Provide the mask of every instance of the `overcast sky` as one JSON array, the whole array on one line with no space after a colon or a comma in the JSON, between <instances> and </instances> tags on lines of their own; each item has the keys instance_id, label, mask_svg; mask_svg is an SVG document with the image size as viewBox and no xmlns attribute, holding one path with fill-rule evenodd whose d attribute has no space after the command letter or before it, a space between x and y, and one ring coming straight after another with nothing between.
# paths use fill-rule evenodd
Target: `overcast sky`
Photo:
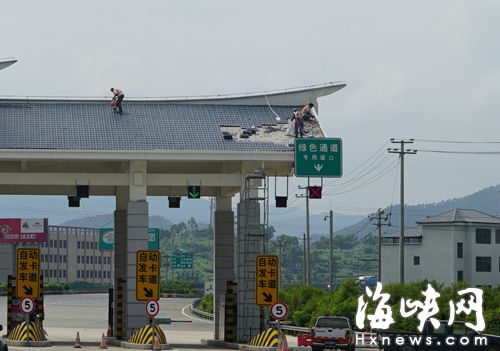
<instances>
[{"instance_id":1,"label":"overcast sky","mask_svg":"<svg viewBox=\"0 0 500 351\"><path fill-rule=\"evenodd\" d=\"M0 95L43 96L107 96L111 86L124 87L127 96L141 97L232 93L269 90L335 81L345 81L347 88L319 100L319 115L329 137L342 137L344 144L344 170L346 177L333 183L326 193L345 192L313 203L315 210L328 209L331 202L335 211L347 213L368 213L398 201L399 191L394 192L398 167L385 174L390 161L369 168L384 175L377 181L370 184L371 175L338 188L349 179L348 175L391 138L474 141L500 141L498 110L500 99L500 2L496 1L250 1L86 1L7 1L2 3L0 14L0 57L15 56L20 62L0 72ZM468 194L499 182L500 170L500 155L454 155L423 152L406 158L406 199L409 204L439 201ZM418 149L500 151L500 144L440 144L419 142L410 147Z\"/></svg>"}]
</instances>

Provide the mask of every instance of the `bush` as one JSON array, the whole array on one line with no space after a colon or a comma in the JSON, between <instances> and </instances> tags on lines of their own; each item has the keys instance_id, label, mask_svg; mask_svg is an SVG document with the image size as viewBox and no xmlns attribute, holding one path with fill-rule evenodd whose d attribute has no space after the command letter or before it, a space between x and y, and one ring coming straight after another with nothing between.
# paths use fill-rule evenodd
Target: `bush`
<instances>
[{"instance_id":1,"label":"bush","mask_svg":"<svg viewBox=\"0 0 500 351\"><path fill-rule=\"evenodd\" d=\"M49 283L50 284L45 284L44 287L43 286L45 292L53 291L52 292L58 291L62 291L64 290L64 286L63 284Z\"/></svg>"},{"instance_id":2,"label":"bush","mask_svg":"<svg viewBox=\"0 0 500 351\"><path fill-rule=\"evenodd\" d=\"M331 293L314 287L298 286L280 291L280 299L288 304L290 312L288 318L294 326L312 326L320 315L336 315L349 317L354 325L358 306L358 299L364 292L359 287L356 279L346 279L340 287ZM467 288L467 284L462 282L446 287L441 284L425 280L408 284L388 284L383 287L383 292L392 295L387 304L391 307L394 322L390 327L390 331L417 331L417 327L420 323L416 314L409 318L403 318L400 314L401 298L423 301L422 291L426 290L429 283L441 296L437 299L440 312L433 317L444 321L449 319L449 301L456 303L460 300L458 291ZM488 287L483 287L483 309L486 326L485 333L500 334L500 285L494 288ZM378 303L374 302L365 295L364 301L369 303L365 314L373 314ZM468 316L462 315L456 316L455 320L467 321L475 324L475 312ZM365 319L365 327L369 330L369 321Z\"/></svg>"},{"instance_id":3,"label":"bush","mask_svg":"<svg viewBox=\"0 0 500 351\"><path fill-rule=\"evenodd\" d=\"M89 282L73 282L63 286L65 291L69 290L80 291L87 291L98 290L102 291L103 289L107 289L111 287L110 285L106 284L101 285L101 284Z\"/></svg>"},{"instance_id":4,"label":"bush","mask_svg":"<svg viewBox=\"0 0 500 351\"><path fill-rule=\"evenodd\" d=\"M203 289L203 283L199 282L197 283L190 281L168 280L166 284L162 280L160 291L166 293L189 294L194 294L198 291Z\"/></svg>"},{"instance_id":5,"label":"bush","mask_svg":"<svg viewBox=\"0 0 500 351\"><path fill-rule=\"evenodd\" d=\"M197 309L209 313L214 313L213 308L213 294L208 294L200 300L199 304L197 305Z\"/></svg>"}]
</instances>

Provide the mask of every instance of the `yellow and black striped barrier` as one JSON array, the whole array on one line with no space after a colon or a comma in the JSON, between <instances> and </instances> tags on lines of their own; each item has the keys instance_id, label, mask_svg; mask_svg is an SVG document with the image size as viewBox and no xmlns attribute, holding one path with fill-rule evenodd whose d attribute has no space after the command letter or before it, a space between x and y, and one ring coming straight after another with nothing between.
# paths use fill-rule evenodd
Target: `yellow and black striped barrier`
<instances>
[{"instance_id":1,"label":"yellow and black striped barrier","mask_svg":"<svg viewBox=\"0 0 500 351\"><path fill-rule=\"evenodd\" d=\"M124 301L124 286L125 280L117 277L116 296L116 327L115 336L119 339L123 339L124 335L123 311Z\"/></svg>"},{"instance_id":2,"label":"yellow and black striped barrier","mask_svg":"<svg viewBox=\"0 0 500 351\"><path fill-rule=\"evenodd\" d=\"M25 322L23 322L17 326L11 331L7 337L7 339L15 341L46 341L46 339L42 327L38 325L33 323L28 324Z\"/></svg>"},{"instance_id":3,"label":"yellow and black striped barrier","mask_svg":"<svg viewBox=\"0 0 500 351\"><path fill-rule=\"evenodd\" d=\"M36 310L36 314L38 317L40 325L43 330L44 312L44 304L43 283L43 275L40 275L40 278L39 283L40 281L39 297L35 299Z\"/></svg>"},{"instance_id":4,"label":"yellow and black striped barrier","mask_svg":"<svg viewBox=\"0 0 500 351\"><path fill-rule=\"evenodd\" d=\"M255 337L249 342L249 345L253 346L264 347L276 347L278 346L279 334L278 330L274 328L270 328L266 330L265 330Z\"/></svg>"},{"instance_id":5,"label":"yellow and black striped barrier","mask_svg":"<svg viewBox=\"0 0 500 351\"><path fill-rule=\"evenodd\" d=\"M152 344L154 336L158 337L160 344L166 344L166 337L162 329L155 325L154 327L151 325L146 325L146 326L138 330L129 338L128 342L138 344Z\"/></svg>"},{"instance_id":6,"label":"yellow and black striped barrier","mask_svg":"<svg viewBox=\"0 0 500 351\"><path fill-rule=\"evenodd\" d=\"M234 342L236 338L235 337L236 322L237 318L236 302L236 295L235 291L236 287L236 283L232 281L227 281L226 284L225 307L224 332L224 341L229 342Z\"/></svg>"}]
</instances>

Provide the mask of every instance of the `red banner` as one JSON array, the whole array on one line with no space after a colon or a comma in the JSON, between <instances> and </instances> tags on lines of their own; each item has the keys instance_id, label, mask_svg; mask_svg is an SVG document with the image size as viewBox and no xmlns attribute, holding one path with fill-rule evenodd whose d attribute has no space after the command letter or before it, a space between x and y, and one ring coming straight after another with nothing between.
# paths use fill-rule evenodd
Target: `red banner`
<instances>
[{"instance_id":1,"label":"red banner","mask_svg":"<svg viewBox=\"0 0 500 351\"><path fill-rule=\"evenodd\" d=\"M0 219L0 243L25 242L45 242L47 238L48 223L48 219L16 218L14 219Z\"/></svg>"}]
</instances>

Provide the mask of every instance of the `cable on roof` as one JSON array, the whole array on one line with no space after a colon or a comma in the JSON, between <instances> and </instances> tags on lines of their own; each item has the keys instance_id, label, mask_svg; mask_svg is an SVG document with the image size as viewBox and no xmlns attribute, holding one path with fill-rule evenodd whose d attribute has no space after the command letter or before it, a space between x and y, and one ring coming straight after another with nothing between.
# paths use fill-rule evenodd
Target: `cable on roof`
<instances>
[{"instance_id":1,"label":"cable on roof","mask_svg":"<svg viewBox=\"0 0 500 351\"><path fill-rule=\"evenodd\" d=\"M264 92L264 95L266 99L267 104L269 108L273 113L276 117L277 122L282 120L280 116L277 114L271 106L268 99L267 94L267 92Z\"/></svg>"}]
</instances>

